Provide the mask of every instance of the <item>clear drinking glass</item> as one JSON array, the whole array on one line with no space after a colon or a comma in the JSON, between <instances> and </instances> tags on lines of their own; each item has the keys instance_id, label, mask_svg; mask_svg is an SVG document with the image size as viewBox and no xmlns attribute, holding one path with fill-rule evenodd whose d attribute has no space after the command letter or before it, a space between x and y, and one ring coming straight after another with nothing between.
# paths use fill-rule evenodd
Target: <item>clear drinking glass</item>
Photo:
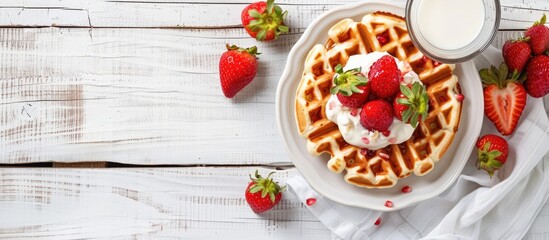
<instances>
[{"instance_id":1,"label":"clear drinking glass","mask_svg":"<svg viewBox=\"0 0 549 240\"><path fill-rule=\"evenodd\" d=\"M455 63L464 62L473 58L478 55L489 46L496 34L499 26L500 18L500 5L499 0L472 0L468 1L458 0L408 0L406 6L406 24L411 38L415 46L426 55L430 58L443 63ZM461 45L457 44L452 47L441 47L441 40L445 39L449 43L463 36L459 31L464 31L472 35L466 43ZM430 23L425 21L426 16L432 18ZM476 31L478 35L474 36L470 31ZM442 28L442 26L447 26L450 30ZM484 5L484 12L480 9ZM477 5L477 9L472 7ZM464 21L464 25L459 25ZM473 22L474 24L465 24Z\"/></svg>"}]
</instances>

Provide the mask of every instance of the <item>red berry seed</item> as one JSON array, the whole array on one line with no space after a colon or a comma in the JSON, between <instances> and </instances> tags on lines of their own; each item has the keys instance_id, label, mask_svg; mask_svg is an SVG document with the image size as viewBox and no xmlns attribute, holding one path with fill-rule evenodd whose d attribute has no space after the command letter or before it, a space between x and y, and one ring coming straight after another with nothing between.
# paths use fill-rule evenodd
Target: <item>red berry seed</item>
<instances>
[{"instance_id":1,"label":"red berry seed","mask_svg":"<svg viewBox=\"0 0 549 240\"><path fill-rule=\"evenodd\" d=\"M360 155L361 154L365 156L367 155L368 151L368 149L364 148L363 147L360 151Z\"/></svg>"},{"instance_id":2,"label":"red berry seed","mask_svg":"<svg viewBox=\"0 0 549 240\"><path fill-rule=\"evenodd\" d=\"M350 113L350 115L355 116L357 115L357 108L353 108Z\"/></svg>"},{"instance_id":3,"label":"red berry seed","mask_svg":"<svg viewBox=\"0 0 549 240\"><path fill-rule=\"evenodd\" d=\"M382 134L386 137L388 137L391 133L391 131L389 130L385 130L387 131L383 131Z\"/></svg>"},{"instance_id":4,"label":"red berry seed","mask_svg":"<svg viewBox=\"0 0 549 240\"><path fill-rule=\"evenodd\" d=\"M441 65L441 63L437 61L433 61L433 66L436 67L440 65Z\"/></svg>"},{"instance_id":5,"label":"red berry seed","mask_svg":"<svg viewBox=\"0 0 549 240\"><path fill-rule=\"evenodd\" d=\"M388 208L392 208L394 205L392 201L388 200L387 200L384 205L384 206Z\"/></svg>"},{"instance_id":6,"label":"red berry seed","mask_svg":"<svg viewBox=\"0 0 549 240\"><path fill-rule=\"evenodd\" d=\"M456 98L459 102L463 102L465 98L463 94L456 94Z\"/></svg>"},{"instance_id":7,"label":"red berry seed","mask_svg":"<svg viewBox=\"0 0 549 240\"><path fill-rule=\"evenodd\" d=\"M408 193L412 191L412 188L409 186L404 186L401 191L404 193Z\"/></svg>"},{"instance_id":8,"label":"red berry seed","mask_svg":"<svg viewBox=\"0 0 549 240\"><path fill-rule=\"evenodd\" d=\"M363 143L368 144L370 143L370 140L368 138L364 137L361 139L363 142Z\"/></svg>"},{"instance_id":9,"label":"red berry seed","mask_svg":"<svg viewBox=\"0 0 549 240\"><path fill-rule=\"evenodd\" d=\"M316 199L314 198L309 198L307 199L306 200L306 204L307 206L311 206L315 204L316 203Z\"/></svg>"},{"instance_id":10,"label":"red berry seed","mask_svg":"<svg viewBox=\"0 0 549 240\"><path fill-rule=\"evenodd\" d=\"M397 142L397 138L393 137L392 137L388 139L389 143L394 144Z\"/></svg>"},{"instance_id":11,"label":"red berry seed","mask_svg":"<svg viewBox=\"0 0 549 240\"><path fill-rule=\"evenodd\" d=\"M385 32L380 35L376 36L376 39L379 41L380 45L383 45L387 43L389 39L389 36L387 32Z\"/></svg>"},{"instance_id":12,"label":"red berry seed","mask_svg":"<svg viewBox=\"0 0 549 240\"><path fill-rule=\"evenodd\" d=\"M381 218L377 218L377 219L374 224L375 226L376 224L376 226L381 224Z\"/></svg>"}]
</instances>

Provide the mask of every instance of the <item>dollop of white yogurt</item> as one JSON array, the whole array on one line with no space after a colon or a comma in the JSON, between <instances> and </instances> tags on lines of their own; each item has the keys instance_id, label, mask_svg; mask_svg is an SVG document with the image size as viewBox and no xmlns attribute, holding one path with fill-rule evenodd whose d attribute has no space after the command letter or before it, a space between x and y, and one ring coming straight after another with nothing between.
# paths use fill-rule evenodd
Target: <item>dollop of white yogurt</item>
<instances>
[{"instance_id":1,"label":"dollop of white yogurt","mask_svg":"<svg viewBox=\"0 0 549 240\"><path fill-rule=\"evenodd\" d=\"M362 148L366 148L372 150L376 150L387 146L391 144L399 144L409 139L412 135L415 129L411 125L394 118L388 132L383 133L376 131L369 131L360 124L360 116L361 108L349 108L342 105L336 95L332 95L328 101L325 109L328 119L337 124L340 131L345 141L350 144ZM361 72L367 77L371 66L371 65L384 55L390 55L385 52L374 52L367 54L355 55L351 56L343 69L345 71L352 69L361 67ZM395 58L398 67L403 74L402 86L416 82L421 83L418 75L413 71L408 63Z\"/></svg>"}]
</instances>

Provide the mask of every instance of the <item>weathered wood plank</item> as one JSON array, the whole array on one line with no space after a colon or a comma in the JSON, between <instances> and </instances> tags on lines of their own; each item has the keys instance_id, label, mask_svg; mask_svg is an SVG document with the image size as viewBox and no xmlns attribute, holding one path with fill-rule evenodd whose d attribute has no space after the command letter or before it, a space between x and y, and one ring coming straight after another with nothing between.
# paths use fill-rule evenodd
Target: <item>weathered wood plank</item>
<instances>
[{"instance_id":1,"label":"weathered wood plank","mask_svg":"<svg viewBox=\"0 0 549 240\"><path fill-rule=\"evenodd\" d=\"M97 169L93 170L73 169L17 169L0 169L0 239L73 239L90 238L155 239L162 238L197 239L330 239L330 233L306 208L292 193L286 192L280 204L266 214L256 215L250 210L244 199L243 193L248 181L248 174L253 173L254 168L183 168L161 169ZM524 239L544 239L547 235L547 222L549 214L549 204L547 202ZM283 184L289 178L299 173L295 168L275 173L276 179ZM261 173L268 173L270 169L260 169Z\"/></svg>"},{"instance_id":2,"label":"weathered wood plank","mask_svg":"<svg viewBox=\"0 0 549 240\"><path fill-rule=\"evenodd\" d=\"M30 29L10 28L0 30L0 107L0 163L107 161L135 164L268 164L290 161L283 149L277 133L274 107L276 87L290 49L301 34L290 34L273 43L258 43L246 36L241 29L108 29L36 28ZM254 82L232 100L227 99L221 94L218 75L218 60L227 42L245 46L257 44L261 52L259 73ZM512 32L499 32L498 43L517 34Z\"/></svg>"},{"instance_id":3,"label":"weathered wood plank","mask_svg":"<svg viewBox=\"0 0 549 240\"><path fill-rule=\"evenodd\" d=\"M0 239L28 239L127 238L140 238L229 239L250 239L252 235L254 239L330 239L330 233L298 200L293 194L286 192L280 204L266 214L256 215L250 210L244 199L244 191L249 181L248 174L253 173L254 168L175 168L171 169L88 170L76 169L0 169ZM286 179L299 173L294 169L278 172L274 176L283 184ZM259 169L263 173L268 173L270 169Z\"/></svg>"},{"instance_id":4,"label":"weathered wood plank","mask_svg":"<svg viewBox=\"0 0 549 240\"><path fill-rule=\"evenodd\" d=\"M214 28L241 27L240 13L247 4L256 0L246 0L229 3L219 0L175 0L171 1L127 0L116 1L104 0L85 1L78 0L4 0L0 4L0 26L55 26L78 27L159 27L196 28ZM530 0L526 1L508 0L501 0L502 8L502 29L523 29L529 26L544 13L549 13L549 3L545 0ZM311 21L322 13L338 5L356 2L352 0L310 0L297 2L288 0L279 1L282 7L289 11L288 25L296 31L301 31L309 25ZM406 2L403 0L393 0L397 2Z\"/></svg>"},{"instance_id":5,"label":"weathered wood plank","mask_svg":"<svg viewBox=\"0 0 549 240\"><path fill-rule=\"evenodd\" d=\"M283 36L279 42L258 45L261 52L259 73L253 83L231 101L221 94L218 75L218 60L227 42L244 46L256 45L255 40L248 38L238 29L211 30L119 29L47 29L0 29L0 96L0 162L5 163L56 161L64 162L87 161L107 161L143 164L198 164L203 163L226 164L260 164L289 161L279 141L275 124L274 100L278 79L284 67L287 53L300 36L293 34Z\"/></svg>"}]
</instances>

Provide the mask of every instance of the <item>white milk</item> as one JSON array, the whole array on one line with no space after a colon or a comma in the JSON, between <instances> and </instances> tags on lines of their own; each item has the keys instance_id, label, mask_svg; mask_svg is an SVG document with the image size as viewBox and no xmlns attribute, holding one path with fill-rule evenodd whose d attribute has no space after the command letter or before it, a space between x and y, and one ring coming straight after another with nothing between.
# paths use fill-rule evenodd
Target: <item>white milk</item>
<instances>
[{"instance_id":1,"label":"white milk","mask_svg":"<svg viewBox=\"0 0 549 240\"><path fill-rule=\"evenodd\" d=\"M472 42L479 34L483 26L485 15L484 5L482 0L421 0L418 6L418 27L422 34L429 43L438 48L448 50L455 50L466 46Z\"/></svg>"}]
</instances>

